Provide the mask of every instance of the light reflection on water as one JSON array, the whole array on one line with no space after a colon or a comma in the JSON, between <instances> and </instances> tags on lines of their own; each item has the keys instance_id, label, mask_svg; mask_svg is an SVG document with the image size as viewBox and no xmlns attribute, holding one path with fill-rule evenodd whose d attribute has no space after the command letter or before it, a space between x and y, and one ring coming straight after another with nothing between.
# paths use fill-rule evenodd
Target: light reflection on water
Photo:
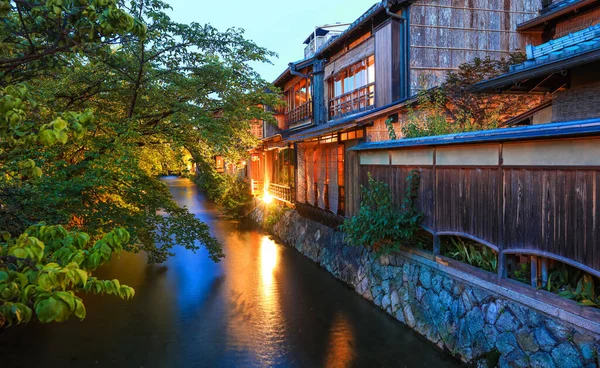
<instances>
[{"instance_id":1,"label":"light reflection on water","mask_svg":"<svg viewBox=\"0 0 600 368\"><path fill-rule=\"evenodd\" d=\"M215 218L216 207L201 196L189 180L170 177L164 179L175 199L210 226L213 233L223 244L226 258L218 264L213 263L204 249L194 253L181 248L174 250L176 255L162 265L147 265L143 254L124 254L99 272L99 277L117 278L136 289L136 297L130 301L123 301L110 297L84 296L89 316L82 322L72 321L59 325L33 325L15 328L0 335L0 356L5 367L73 366L78 367L227 367L250 366L334 367L367 366L434 367L455 366L455 362L375 307L294 250L280 244L252 226Z\"/></svg>"}]
</instances>

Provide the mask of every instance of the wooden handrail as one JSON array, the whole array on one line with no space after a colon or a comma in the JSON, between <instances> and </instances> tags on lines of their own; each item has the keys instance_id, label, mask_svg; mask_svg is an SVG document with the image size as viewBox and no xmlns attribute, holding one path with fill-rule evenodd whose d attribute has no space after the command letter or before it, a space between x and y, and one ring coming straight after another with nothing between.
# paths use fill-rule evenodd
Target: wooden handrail
<instances>
[{"instance_id":1,"label":"wooden handrail","mask_svg":"<svg viewBox=\"0 0 600 368\"><path fill-rule=\"evenodd\" d=\"M285 120L287 124L291 124L311 118L312 114L312 100L309 99L307 102L294 109L290 110L285 113Z\"/></svg>"},{"instance_id":2,"label":"wooden handrail","mask_svg":"<svg viewBox=\"0 0 600 368\"><path fill-rule=\"evenodd\" d=\"M273 197L282 201L289 202L291 203L293 199L293 187L273 183L269 183L268 191Z\"/></svg>"},{"instance_id":3,"label":"wooden handrail","mask_svg":"<svg viewBox=\"0 0 600 368\"><path fill-rule=\"evenodd\" d=\"M342 116L370 109L374 107L375 92L375 83L371 83L354 90L333 98L329 100L329 110L330 118Z\"/></svg>"}]
</instances>

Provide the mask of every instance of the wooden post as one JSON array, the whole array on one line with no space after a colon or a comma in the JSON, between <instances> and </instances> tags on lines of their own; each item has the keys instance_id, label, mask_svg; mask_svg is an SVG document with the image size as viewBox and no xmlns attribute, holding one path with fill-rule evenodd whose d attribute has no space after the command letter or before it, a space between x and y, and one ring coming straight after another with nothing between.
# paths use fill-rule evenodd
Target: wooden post
<instances>
[{"instance_id":1,"label":"wooden post","mask_svg":"<svg viewBox=\"0 0 600 368\"><path fill-rule=\"evenodd\" d=\"M500 282L502 279L507 277L506 256L504 253L504 231L505 195L504 197L505 185L505 177L503 167L503 144L499 142L498 149L498 166L499 186L497 203L498 201L498 219L499 223L498 230L498 281Z\"/></svg>"},{"instance_id":2,"label":"wooden post","mask_svg":"<svg viewBox=\"0 0 600 368\"><path fill-rule=\"evenodd\" d=\"M541 280L542 284L541 285L542 287L546 287L548 282L548 262L547 258L541 258Z\"/></svg>"},{"instance_id":3,"label":"wooden post","mask_svg":"<svg viewBox=\"0 0 600 368\"><path fill-rule=\"evenodd\" d=\"M536 256L531 256L531 286L535 288L537 288L538 284L538 257Z\"/></svg>"},{"instance_id":4,"label":"wooden post","mask_svg":"<svg viewBox=\"0 0 600 368\"><path fill-rule=\"evenodd\" d=\"M436 149L437 148L433 147L433 186L434 184L432 201L433 203L433 211L432 215L433 217L432 221L433 221L432 227L434 237L433 252L435 256L440 254L441 243L440 238L437 234L438 230L437 219L438 213L436 205L437 191L438 186L437 181L437 177L436 154Z\"/></svg>"}]
</instances>

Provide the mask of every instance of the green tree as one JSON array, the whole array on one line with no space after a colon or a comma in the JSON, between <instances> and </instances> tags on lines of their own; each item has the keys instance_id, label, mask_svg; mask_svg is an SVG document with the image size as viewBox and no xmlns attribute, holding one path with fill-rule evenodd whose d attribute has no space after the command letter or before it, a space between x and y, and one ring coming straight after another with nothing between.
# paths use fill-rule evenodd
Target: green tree
<instances>
[{"instance_id":1,"label":"green tree","mask_svg":"<svg viewBox=\"0 0 600 368\"><path fill-rule=\"evenodd\" d=\"M471 62L460 65L457 71L452 71L448 73L446 80L441 86L421 92L418 96L415 108L408 109L408 122L402 128L404 137L408 138L456 133L498 128L504 121L540 104L543 100L544 96L532 96L496 94L478 94L470 92L471 86L479 81L496 77L507 72L510 65L524 61L525 55L515 53L506 58L495 59L487 58L476 58Z\"/></svg>"},{"instance_id":2,"label":"green tree","mask_svg":"<svg viewBox=\"0 0 600 368\"><path fill-rule=\"evenodd\" d=\"M272 54L244 38L242 30L232 29L221 32L209 25L175 23L167 15L168 5L161 1L70 0L26 1L0 1L1 26L0 81L0 228L16 236L42 220L50 224L63 224L68 231L88 233L92 241L99 241L114 229L123 228L131 237L123 247L130 251L147 251L149 262L163 262L176 244L192 249L204 244L213 260L217 261L223 256L220 245L211 235L207 226L173 201L166 187L157 177L156 162L175 167L183 166L181 151L187 150L196 161L209 162L216 152L238 160L255 141L249 132L250 120L273 118L259 106L276 103L277 95L265 92L272 89L249 66L250 61L266 62Z\"/></svg>"},{"instance_id":3,"label":"green tree","mask_svg":"<svg viewBox=\"0 0 600 368\"><path fill-rule=\"evenodd\" d=\"M118 228L106 234L99 240L92 244L89 235L81 232L69 232L61 226L50 226L40 223L27 229L23 234L14 239L4 231L0 245L0 327L29 322L32 318L44 323L65 321L72 316L82 319L87 315L82 299L75 293L112 294L127 300L134 296L134 290L116 280L100 280L90 275L93 271L110 261L112 254L121 252L129 240L129 234L123 228Z\"/></svg>"}]
</instances>

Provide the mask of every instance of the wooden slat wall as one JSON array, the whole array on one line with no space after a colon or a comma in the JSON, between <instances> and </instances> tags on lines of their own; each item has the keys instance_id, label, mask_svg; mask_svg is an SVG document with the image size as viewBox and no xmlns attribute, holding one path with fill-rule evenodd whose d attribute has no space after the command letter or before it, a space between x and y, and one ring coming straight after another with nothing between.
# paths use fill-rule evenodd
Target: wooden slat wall
<instances>
[{"instance_id":1,"label":"wooden slat wall","mask_svg":"<svg viewBox=\"0 0 600 368\"><path fill-rule=\"evenodd\" d=\"M600 227L597 219L600 214L597 201L600 193L597 183L600 174L600 170L553 170L515 169L504 170L506 186L506 210L504 236L506 249L527 249L553 253L600 270L600 249L596 246Z\"/></svg>"},{"instance_id":2,"label":"wooden slat wall","mask_svg":"<svg viewBox=\"0 0 600 368\"><path fill-rule=\"evenodd\" d=\"M396 205L401 205L406 185L406 179L412 169L418 170L421 176L420 193L417 206L424 214L423 226L440 235L453 234L470 237L497 248L504 252L545 255L569 263L593 270L600 275L600 221L599 187L600 165L578 166L576 162L567 167L558 164L535 167L516 163L512 166L497 165L479 166L474 165L442 166L399 166L378 162L379 163L358 165L358 175L351 173L352 167L348 165L348 184L357 176L361 185L367 185L368 172L377 180L387 183L391 187ZM358 187L347 191L349 197L355 196L348 200L349 216L355 214L359 208ZM584 162L585 142L579 142L580 148L564 154L570 160L578 157ZM523 142L525 148L534 143L544 148L548 142ZM472 151L474 146L454 146L454 147ZM557 148L565 141L556 140ZM513 147L515 143L506 144L503 148ZM503 151L502 145L498 145L498 154ZM487 161L488 157L482 157L481 162ZM440 148L438 154L442 155Z\"/></svg>"},{"instance_id":3,"label":"wooden slat wall","mask_svg":"<svg viewBox=\"0 0 600 368\"><path fill-rule=\"evenodd\" d=\"M306 145L302 144L298 144L296 152L297 162L296 188L296 199L298 202L305 203L306 201L306 175L307 171L306 152Z\"/></svg>"},{"instance_id":4,"label":"wooden slat wall","mask_svg":"<svg viewBox=\"0 0 600 368\"><path fill-rule=\"evenodd\" d=\"M328 171L329 180L328 185L328 194L329 210L334 213L338 213L338 182L337 178L338 174L337 169L337 155L338 143L326 144L327 149Z\"/></svg>"},{"instance_id":5,"label":"wooden slat wall","mask_svg":"<svg viewBox=\"0 0 600 368\"><path fill-rule=\"evenodd\" d=\"M515 51L525 52L525 44L537 42L515 31L517 25L536 16L542 1L504 0L417 0L409 7L410 19L410 72L411 94L441 84L444 80L447 72L456 68L463 63L472 61L476 57L486 57L499 58Z\"/></svg>"},{"instance_id":6,"label":"wooden slat wall","mask_svg":"<svg viewBox=\"0 0 600 368\"><path fill-rule=\"evenodd\" d=\"M315 179L314 174L314 144L302 144L306 146L305 150L306 170L307 194L306 203L313 205L315 205L314 196L314 184Z\"/></svg>"},{"instance_id":7,"label":"wooden slat wall","mask_svg":"<svg viewBox=\"0 0 600 368\"><path fill-rule=\"evenodd\" d=\"M500 174L498 169L450 168L438 168L436 173L437 177L437 204L436 208L437 232L459 232L466 233L495 245L498 244L498 227L499 223L498 210L498 197Z\"/></svg>"},{"instance_id":8,"label":"wooden slat wall","mask_svg":"<svg viewBox=\"0 0 600 368\"><path fill-rule=\"evenodd\" d=\"M350 217L356 214L360 205L360 184L362 180L358 180L361 170L359 170L359 156L358 152L348 150L360 142L355 140L344 142L345 146L344 169L344 179L346 198L345 197L346 216Z\"/></svg>"},{"instance_id":9,"label":"wooden slat wall","mask_svg":"<svg viewBox=\"0 0 600 368\"><path fill-rule=\"evenodd\" d=\"M366 187L368 184L368 173L370 173L375 180L384 182L389 186L392 192L394 202L397 206L401 206L402 204L406 188L406 179L412 170L417 170L420 175L421 184L419 190L419 196L417 202L417 207L424 215L422 225L428 228L433 227L433 197L434 193L433 176L433 169L429 167L388 166L376 165L361 165L359 170L360 184Z\"/></svg>"},{"instance_id":10,"label":"wooden slat wall","mask_svg":"<svg viewBox=\"0 0 600 368\"><path fill-rule=\"evenodd\" d=\"M375 34L375 107L383 106L392 102L392 90L390 81L392 80L391 55L392 43L392 23L388 23L379 29Z\"/></svg>"}]
</instances>

